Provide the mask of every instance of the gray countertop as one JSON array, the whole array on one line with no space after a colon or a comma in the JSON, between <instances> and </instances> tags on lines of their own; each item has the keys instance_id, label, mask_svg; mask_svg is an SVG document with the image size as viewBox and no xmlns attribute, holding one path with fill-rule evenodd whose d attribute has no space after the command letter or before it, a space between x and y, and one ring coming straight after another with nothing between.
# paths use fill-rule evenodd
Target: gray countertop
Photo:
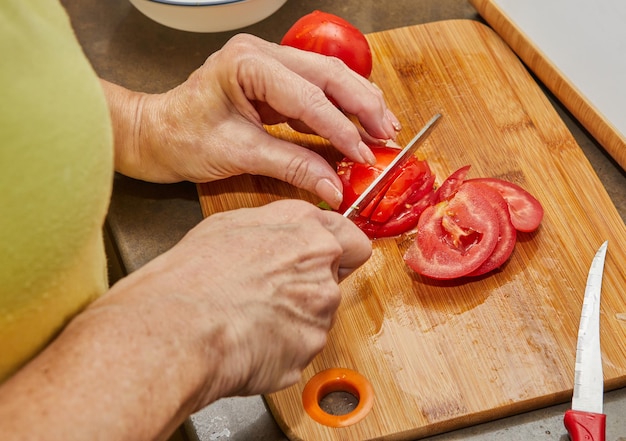
<instances>
[{"instance_id":1,"label":"gray countertop","mask_svg":"<svg viewBox=\"0 0 626 441\"><path fill-rule=\"evenodd\" d=\"M162 92L180 83L214 51L220 48L235 32L197 34L171 30L150 21L133 8L127 0L61 0L71 17L78 37L98 74L103 78L133 89L149 92ZM203 218L195 186L189 183L166 185L151 184L116 175L107 225L112 279L135 270L175 244L187 231ZM343 16L366 33L410 25L448 19L469 19L483 21L465 0L395 0L391 2L376 1L290 0L276 13L262 22L242 30L276 42L297 18L317 8ZM267 410L261 397L223 399L192 416L185 425L186 437L202 441L227 440L240 441L247 440L274 441L286 439ZM563 413L569 405L563 404L428 438L434 440L568 440L562 422ZM595 169L622 217L626 220L626 175L550 93L546 93ZM605 393L605 408L607 415L607 440L626 440L626 388Z\"/></svg>"}]
</instances>

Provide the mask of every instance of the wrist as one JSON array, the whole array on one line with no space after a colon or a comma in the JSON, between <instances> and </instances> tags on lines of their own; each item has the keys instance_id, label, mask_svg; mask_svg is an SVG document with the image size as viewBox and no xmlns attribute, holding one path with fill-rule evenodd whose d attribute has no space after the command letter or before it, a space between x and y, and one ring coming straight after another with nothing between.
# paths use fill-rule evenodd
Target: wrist
<instances>
[{"instance_id":1,"label":"wrist","mask_svg":"<svg viewBox=\"0 0 626 441\"><path fill-rule=\"evenodd\" d=\"M168 387L179 391L178 401L185 404L183 411L187 415L230 393L222 363L226 358L233 339L231 330L223 315L216 309L208 312L198 307L199 301L195 301L192 295L176 293L176 280L166 280L177 276L172 272L159 276L145 268L115 284L108 294L93 304L86 313L101 314L109 329L118 334L115 339L131 339L132 346L126 347L126 351L143 358L134 363L144 363L153 369L159 384L163 381L162 372L171 376Z\"/></svg>"},{"instance_id":2,"label":"wrist","mask_svg":"<svg viewBox=\"0 0 626 441\"><path fill-rule=\"evenodd\" d=\"M127 176L151 182L174 182L178 180L174 177L168 176L166 164L161 165L154 152L160 150L154 146L162 143L162 123L158 112L159 106L158 102L163 95L151 94L132 91L101 79L102 86L108 103L114 139L115 170Z\"/></svg>"}]
</instances>

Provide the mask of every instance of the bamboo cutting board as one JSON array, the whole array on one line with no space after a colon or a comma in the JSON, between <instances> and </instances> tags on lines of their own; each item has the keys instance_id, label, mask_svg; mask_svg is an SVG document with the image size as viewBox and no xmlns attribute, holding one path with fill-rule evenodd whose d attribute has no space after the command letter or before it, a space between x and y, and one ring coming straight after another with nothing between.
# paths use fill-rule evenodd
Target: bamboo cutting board
<instances>
[{"instance_id":1,"label":"bamboo cutting board","mask_svg":"<svg viewBox=\"0 0 626 441\"><path fill-rule=\"evenodd\" d=\"M437 111L444 117L420 150L440 180L459 167L471 163L470 177L496 176L518 183L535 195L545 207L545 218L537 233L521 234L512 257L501 270L482 278L437 283L414 274L401 259L410 237L374 241L372 259L342 283L343 300L326 348L306 369L298 385L265 397L273 415L291 440L410 440L569 400L573 383L576 336L588 268L595 251L604 239L609 239L601 312L602 349L606 389L626 386L626 251L626 227L579 147L544 95L506 44L488 28L474 21L444 21L367 35L375 57L372 79L384 90L389 104L405 126L398 143L403 144ZM373 388L362 400L371 399L371 407L358 421L338 429L318 422L303 408L302 393L312 376L333 368L348 369L362 375ZM246 206L257 206L282 197L294 197L319 202L316 197L274 180L260 177L242 176L198 186L204 214ZM312 136L297 135L284 126L270 129L276 135L319 149L332 163L340 158L324 142Z\"/></svg>"}]
</instances>

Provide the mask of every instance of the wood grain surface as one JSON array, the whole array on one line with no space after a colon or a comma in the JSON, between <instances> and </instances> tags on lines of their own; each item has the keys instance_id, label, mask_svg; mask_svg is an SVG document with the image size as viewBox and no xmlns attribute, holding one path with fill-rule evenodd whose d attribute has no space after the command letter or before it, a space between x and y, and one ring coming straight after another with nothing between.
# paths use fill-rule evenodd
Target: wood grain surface
<instances>
[{"instance_id":1,"label":"wood grain surface","mask_svg":"<svg viewBox=\"0 0 626 441\"><path fill-rule=\"evenodd\" d=\"M545 209L545 217L538 232L520 235L513 256L500 270L481 278L436 283L411 272L401 258L410 241L410 236L373 241L373 258L341 284L343 300L326 348L305 371L298 385L265 397L272 412L290 440L410 440L569 400L573 382L576 339L587 272L595 251L605 239L609 241L601 305L601 338L606 390L626 386L626 280L626 227L586 158L551 105L515 55L493 31L474 21L443 21L367 35L374 54L374 71L371 78L384 90L389 103L404 125L399 141L403 145L434 113L441 112L444 118L420 150L440 180L466 163L472 166L469 177L494 176L516 182L538 197ZM315 422L302 407L302 391L311 377L330 368L349 368L365 376L374 388L374 404L364 419L346 427L334 428ZM272 179L254 176L240 176L198 187L204 214L247 206L258 206L282 197L297 197L317 203L319 198ZM269 129L273 134L317 149L332 162L340 158L326 143L315 137L300 135L283 126Z\"/></svg>"},{"instance_id":2,"label":"wood grain surface","mask_svg":"<svg viewBox=\"0 0 626 441\"><path fill-rule=\"evenodd\" d=\"M538 77L585 127L606 150L622 168L626 170L626 136L586 94L584 90L572 80L571 75L576 72L563 71L555 63L541 48L530 35L517 25L514 18L506 14L498 4L498 0L470 0L470 2ZM595 44L598 51L603 51L603 41L607 36L603 29L596 27L602 23L588 23L588 28L578 28L576 32L582 32L590 39L596 39ZM563 20L569 20L568 14L580 14L580 8L570 7L564 2L565 11L561 8L557 9ZM601 84L605 76L602 72L598 72L596 81ZM587 62L584 54L578 53L578 58L581 64ZM607 56L623 56L615 54L607 54ZM585 17L581 17L581 21L585 22ZM612 87L609 82L606 87ZM593 7L598 6L592 2ZM532 4L527 6L532 9ZM623 87L620 83L618 87Z\"/></svg>"}]
</instances>

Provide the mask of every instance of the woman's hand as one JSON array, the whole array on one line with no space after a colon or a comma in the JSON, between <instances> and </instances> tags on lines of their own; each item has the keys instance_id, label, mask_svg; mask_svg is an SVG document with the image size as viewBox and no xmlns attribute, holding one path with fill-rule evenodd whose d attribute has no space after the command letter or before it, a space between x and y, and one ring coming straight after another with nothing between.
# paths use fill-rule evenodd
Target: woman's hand
<instances>
[{"instance_id":1,"label":"woman's hand","mask_svg":"<svg viewBox=\"0 0 626 441\"><path fill-rule=\"evenodd\" d=\"M150 95L133 93L104 82L109 99L116 137L116 164L119 171L130 176L154 182L173 182L183 180L206 182L244 173L272 176L317 194L335 208L341 201L341 184L334 170L322 157L303 147L273 137L264 130L263 124L288 122L294 127L313 132L327 139L342 153L359 162L374 162L372 152L363 141L383 143L394 138L400 124L386 106L381 91L374 85L349 69L340 60L267 42L249 35L238 35L212 56L181 85L161 95ZM359 128L327 98L332 98L347 114L357 118L363 129Z\"/></svg>"},{"instance_id":2,"label":"woman's hand","mask_svg":"<svg viewBox=\"0 0 626 441\"><path fill-rule=\"evenodd\" d=\"M258 208L237 210L213 215L194 228L172 249L113 287L109 295L94 304L93 308L118 304L144 319L145 327L152 327L150 335L179 335L180 351L189 351L191 361L180 367L191 380L196 372L204 389L199 390L200 407L222 396L267 393L281 389L298 381L302 371L323 347L341 299L338 283L368 259L371 253L371 242L354 224L337 213L322 210L304 201L283 200Z\"/></svg>"}]
</instances>

